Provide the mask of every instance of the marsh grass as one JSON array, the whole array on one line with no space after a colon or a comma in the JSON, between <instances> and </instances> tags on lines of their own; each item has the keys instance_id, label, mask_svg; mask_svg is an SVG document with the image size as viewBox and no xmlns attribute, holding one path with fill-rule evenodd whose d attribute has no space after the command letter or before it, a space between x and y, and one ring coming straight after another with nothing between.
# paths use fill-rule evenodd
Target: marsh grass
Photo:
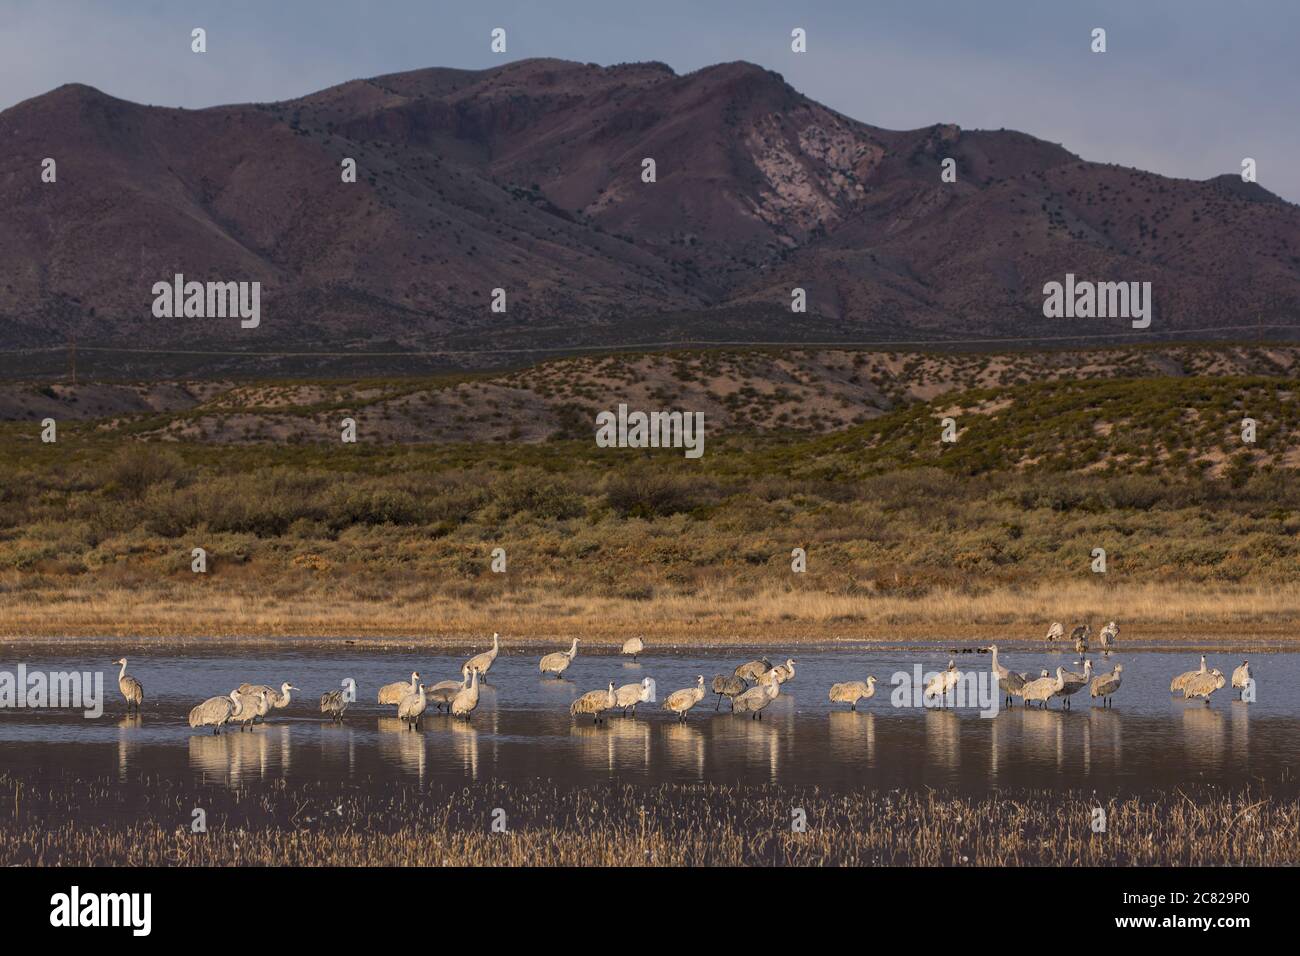
<instances>
[{"instance_id":1,"label":"marsh grass","mask_svg":"<svg viewBox=\"0 0 1300 956\"><path fill-rule=\"evenodd\" d=\"M520 866L901 865L978 866L1293 865L1300 861L1300 799L1212 790L1101 798L1071 792L1027 791L978 797L928 791L840 792L770 785L666 784L648 788L616 783L573 789L541 779L527 783L476 782L424 789L408 784L273 783L230 790L190 786L165 778L130 786L107 780L28 784L0 773L0 864L127 866L176 865ZM192 834L189 827L192 806L207 808L208 833ZM806 812L807 831L794 833L791 823L795 807ZM491 832L494 809L505 809L507 832ZM1106 833L1092 832L1093 810L1107 811ZM141 801L138 786L148 786L150 799Z\"/></svg>"}]
</instances>

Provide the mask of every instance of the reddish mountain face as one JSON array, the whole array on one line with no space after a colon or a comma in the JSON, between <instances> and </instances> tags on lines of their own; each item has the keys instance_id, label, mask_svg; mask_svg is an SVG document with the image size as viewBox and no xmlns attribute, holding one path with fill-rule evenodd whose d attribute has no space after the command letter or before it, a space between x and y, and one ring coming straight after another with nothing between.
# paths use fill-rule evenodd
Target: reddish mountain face
<instances>
[{"instance_id":1,"label":"reddish mountain face","mask_svg":"<svg viewBox=\"0 0 1300 956\"><path fill-rule=\"evenodd\" d=\"M712 339L949 339L976 336L1132 335L1126 319L1044 320L1043 284L1070 274L1097 281L1150 281L1157 306L1150 337L1188 330L1287 323L1300 305L1300 209L1233 175L1199 183L1089 162L1022 133L937 126L902 132L871 128L797 94L776 74L746 63L723 64L680 77L659 63L606 66L531 59L484 71L432 69L354 81L293 101L188 111L133 105L84 86L66 86L0 113L6 160L0 175L0 347L56 345L73 333L81 343L141 347L351 349L500 349ZM154 318L152 286L178 273L198 281L261 281L262 324L246 331L234 319ZM808 314L789 311L794 286L808 290ZM57 161L57 183L41 182L41 161ZM940 181L944 158L956 160L957 183ZM343 159L356 160L357 182L342 182ZM506 314L490 309L496 288L506 289ZM643 182L644 159L654 159L656 182ZM463 364L486 364L498 356L460 356Z\"/></svg>"}]
</instances>

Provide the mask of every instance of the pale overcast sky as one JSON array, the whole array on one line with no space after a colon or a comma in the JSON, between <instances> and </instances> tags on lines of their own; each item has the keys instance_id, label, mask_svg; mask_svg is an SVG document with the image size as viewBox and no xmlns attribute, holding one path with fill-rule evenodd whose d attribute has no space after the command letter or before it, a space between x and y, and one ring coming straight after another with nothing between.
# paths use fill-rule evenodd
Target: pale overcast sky
<instances>
[{"instance_id":1,"label":"pale overcast sky","mask_svg":"<svg viewBox=\"0 0 1300 956\"><path fill-rule=\"evenodd\" d=\"M1138 166L1168 175L1198 179L1239 170L1243 156L1257 159L1261 184L1295 202L1300 195L1300 0L906 0L786 0L521 0L517 2L408 0L0 0L0 109L68 82L87 83L117 97L147 103L193 107L289 98L356 77L434 66L481 68L518 58L545 56L604 63L662 60L681 73L722 61L746 59L778 71L798 90L858 120L896 129L950 121L967 128L1015 128L1063 145L1088 159ZM489 53L489 31L498 25L508 30L508 55ZM189 34L196 25L208 29L208 54L191 54ZM807 29L809 52L798 56L788 48L791 28ZM1108 30L1108 53L1088 51L1093 27Z\"/></svg>"}]
</instances>

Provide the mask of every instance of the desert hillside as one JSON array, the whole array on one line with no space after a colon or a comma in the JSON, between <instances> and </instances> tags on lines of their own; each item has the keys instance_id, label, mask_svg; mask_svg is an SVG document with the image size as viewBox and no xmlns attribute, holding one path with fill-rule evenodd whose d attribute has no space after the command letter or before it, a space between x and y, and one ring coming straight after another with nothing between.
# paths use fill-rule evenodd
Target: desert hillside
<instances>
[{"instance_id":1,"label":"desert hillside","mask_svg":"<svg viewBox=\"0 0 1300 956\"><path fill-rule=\"evenodd\" d=\"M66 85L0 113L7 160L0 182L0 348L32 350L0 362L4 375L60 370L63 344L73 336L85 348L136 349L99 355L98 376L270 373L371 374L391 370L503 367L543 356L536 350L683 342L942 342L983 335L1031 339L1133 335L1126 319L1049 321L1041 315L1043 283L1071 273L1092 280L1151 281L1157 309L1150 339L1194 329L1209 337L1288 332L1300 297L1300 208L1232 175L1197 183L1088 161L1024 133L932 125L906 132L882 129L826 109L752 63L724 63L682 76L657 63L600 65L526 59L484 71L432 69L351 81L296 100L184 110L132 104L86 86ZM154 318L151 286L178 273L195 280L261 282L263 322L252 331L231 320ZM790 289L807 289L808 312L791 315ZM40 181L44 157L58 160L57 183ZM944 158L957 162L957 183L939 181ZM489 309L495 288L507 290L506 313ZM357 182L341 182L341 162L356 160ZM646 157L656 161L656 182L640 179ZM370 354L335 361L326 352Z\"/></svg>"}]
</instances>

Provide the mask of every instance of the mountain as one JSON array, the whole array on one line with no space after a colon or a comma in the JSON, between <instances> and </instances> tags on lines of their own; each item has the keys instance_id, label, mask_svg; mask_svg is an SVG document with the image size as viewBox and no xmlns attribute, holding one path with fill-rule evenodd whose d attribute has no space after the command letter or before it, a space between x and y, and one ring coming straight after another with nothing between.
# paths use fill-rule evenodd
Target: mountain
<instances>
[{"instance_id":1,"label":"mountain","mask_svg":"<svg viewBox=\"0 0 1300 956\"><path fill-rule=\"evenodd\" d=\"M0 179L0 349L53 349L75 335L79 347L314 352L449 350L425 362L468 366L516 363L540 350L697 340L950 342L989 337L1123 336L1141 341L1192 331L1199 337L1284 337L1300 306L1300 208L1232 175L1197 183L1083 160L1059 146L1013 131L965 131L949 124L898 132L869 126L818 105L760 66L729 62L680 76L660 63L601 65L526 59L483 71L430 69L357 80L291 101L186 110L137 105L80 85L67 85L0 113L0 135L7 157ZM1043 284L1070 274L1095 281L1151 281L1157 314L1149 332L1134 336L1126 319L1043 319ZM198 281L260 281L262 325L244 331L234 319L154 318L152 285L179 273ZM39 353L16 360L25 371L64 357ZM192 358L190 363L225 371L243 359ZM808 290L808 314L789 310L794 286ZM40 181L43 158L57 160L57 183ZM955 159L958 182L940 182L940 162ZM343 159L357 161L357 183L341 182ZM490 310L494 288L506 289L506 314ZM656 182L642 182L642 160L655 159ZM364 367L385 368L392 357L375 356Z\"/></svg>"}]
</instances>

